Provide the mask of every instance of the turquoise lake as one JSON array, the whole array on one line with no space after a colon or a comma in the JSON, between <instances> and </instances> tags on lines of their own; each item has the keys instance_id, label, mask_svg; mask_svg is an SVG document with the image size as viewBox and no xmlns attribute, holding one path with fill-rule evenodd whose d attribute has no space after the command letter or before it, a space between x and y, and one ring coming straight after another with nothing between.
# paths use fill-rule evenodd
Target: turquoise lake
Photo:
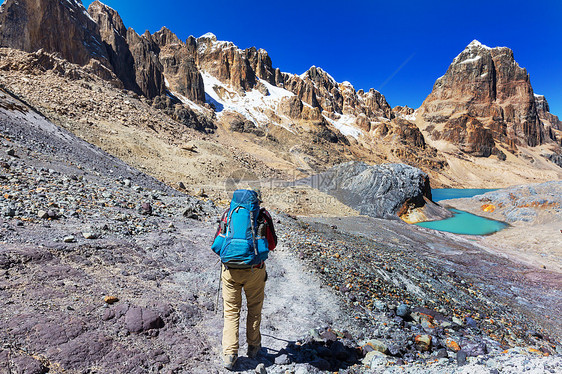
<instances>
[{"instance_id":1,"label":"turquoise lake","mask_svg":"<svg viewBox=\"0 0 562 374\"><path fill-rule=\"evenodd\" d=\"M486 235L494 233L508 227L506 223L489 219L456 209L450 209L454 216L444 220L418 223L417 225L436 230L459 234L474 235ZM436 189L432 191L433 202L449 199L470 197L485 193L494 189Z\"/></svg>"}]
</instances>

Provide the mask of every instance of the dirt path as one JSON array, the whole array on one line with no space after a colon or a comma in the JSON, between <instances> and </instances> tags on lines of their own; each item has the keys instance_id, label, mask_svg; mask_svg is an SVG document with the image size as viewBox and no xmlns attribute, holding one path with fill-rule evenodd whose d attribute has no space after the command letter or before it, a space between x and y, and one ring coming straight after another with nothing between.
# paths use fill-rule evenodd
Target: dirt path
<instances>
[{"instance_id":1,"label":"dirt path","mask_svg":"<svg viewBox=\"0 0 562 374\"><path fill-rule=\"evenodd\" d=\"M268 276L261 328L262 336L262 352L256 361L245 357L247 347L245 339L245 328L247 311L244 299L240 325L240 344L239 359L236 367L236 371L249 372L254 372L258 363L262 362L268 366L274 363L276 357L281 355L288 345L308 335L311 329L329 325L342 330L346 329L354 330L353 322L346 316L345 305L327 288L322 286L318 278L304 268L301 262L285 247L281 244L270 256L266 263ZM222 297L219 302L219 310L204 323L216 360L213 362L218 370L222 370L221 365L222 309ZM215 270L218 286L218 264Z\"/></svg>"}]
</instances>

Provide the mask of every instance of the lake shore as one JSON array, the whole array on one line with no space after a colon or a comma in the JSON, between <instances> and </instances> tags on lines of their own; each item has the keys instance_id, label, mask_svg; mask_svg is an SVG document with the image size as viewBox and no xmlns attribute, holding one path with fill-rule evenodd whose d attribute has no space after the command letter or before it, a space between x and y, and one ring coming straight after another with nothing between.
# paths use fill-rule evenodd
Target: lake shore
<instances>
[{"instance_id":1,"label":"lake shore","mask_svg":"<svg viewBox=\"0 0 562 374\"><path fill-rule=\"evenodd\" d=\"M514 187L487 193L469 198L446 200L439 203L484 217L504 221L510 224L508 228L488 236L480 236L474 238L477 242L495 253L504 255L510 258L536 268L545 269L562 275L562 182L549 182L540 184Z\"/></svg>"}]
</instances>

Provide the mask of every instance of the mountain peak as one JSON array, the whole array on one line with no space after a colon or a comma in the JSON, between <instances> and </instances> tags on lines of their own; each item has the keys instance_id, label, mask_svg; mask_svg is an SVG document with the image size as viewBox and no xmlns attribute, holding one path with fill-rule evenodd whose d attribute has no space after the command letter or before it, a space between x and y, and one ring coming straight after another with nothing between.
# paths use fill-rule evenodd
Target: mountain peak
<instances>
[{"instance_id":1,"label":"mountain peak","mask_svg":"<svg viewBox=\"0 0 562 374\"><path fill-rule=\"evenodd\" d=\"M465 49L478 48L491 49L493 49L479 42L478 40L474 39Z\"/></svg>"},{"instance_id":2,"label":"mountain peak","mask_svg":"<svg viewBox=\"0 0 562 374\"><path fill-rule=\"evenodd\" d=\"M218 41L216 35L210 32L207 32L199 37L198 39L209 39L214 42Z\"/></svg>"}]
</instances>

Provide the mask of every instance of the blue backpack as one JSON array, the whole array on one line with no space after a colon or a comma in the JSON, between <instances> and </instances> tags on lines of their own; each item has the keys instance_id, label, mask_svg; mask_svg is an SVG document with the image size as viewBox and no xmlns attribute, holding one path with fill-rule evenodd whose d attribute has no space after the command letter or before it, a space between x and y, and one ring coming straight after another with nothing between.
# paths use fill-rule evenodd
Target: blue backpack
<instances>
[{"instance_id":1,"label":"blue backpack","mask_svg":"<svg viewBox=\"0 0 562 374\"><path fill-rule=\"evenodd\" d=\"M260 210L258 195L255 191L249 190L236 190L233 195L226 218L226 223L221 222L221 228L212 245L212 250L219 255L222 263L231 268L247 268L258 264L267 259L269 250L267 239L263 236L258 236L258 218Z\"/></svg>"}]
</instances>

